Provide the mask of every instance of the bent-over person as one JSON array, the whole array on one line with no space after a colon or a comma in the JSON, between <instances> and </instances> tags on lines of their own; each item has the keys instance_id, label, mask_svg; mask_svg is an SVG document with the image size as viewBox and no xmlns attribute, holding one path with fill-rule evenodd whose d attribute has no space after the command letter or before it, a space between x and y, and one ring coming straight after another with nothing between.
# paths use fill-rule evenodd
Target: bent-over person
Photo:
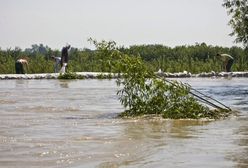
<instances>
[{"instance_id":1,"label":"bent-over person","mask_svg":"<svg viewBox=\"0 0 248 168\"><path fill-rule=\"evenodd\" d=\"M55 63L54 64L54 72L57 73L59 72L59 68L61 64L61 57L59 57L51 56Z\"/></svg>"},{"instance_id":2,"label":"bent-over person","mask_svg":"<svg viewBox=\"0 0 248 168\"><path fill-rule=\"evenodd\" d=\"M231 72L231 68L234 62L234 58L230 55L226 54L219 54L218 52L217 56L223 61L223 67L225 72Z\"/></svg>"},{"instance_id":3,"label":"bent-over person","mask_svg":"<svg viewBox=\"0 0 248 168\"><path fill-rule=\"evenodd\" d=\"M28 67L28 63L27 59L23 58L19 59L18 59L15 64L16 75L17 74L23 74L27 73Z\"/></svg>"}]
</instances>

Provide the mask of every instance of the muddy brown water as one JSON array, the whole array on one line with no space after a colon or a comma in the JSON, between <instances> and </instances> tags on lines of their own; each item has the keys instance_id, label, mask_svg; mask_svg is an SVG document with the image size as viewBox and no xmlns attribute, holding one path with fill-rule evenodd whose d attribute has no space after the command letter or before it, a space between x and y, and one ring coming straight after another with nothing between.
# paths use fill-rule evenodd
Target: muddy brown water
<instances>
[{"instance_id":1,"label":"muddy brown water","mask_svg":"<svg viewBox=\"0 0 248 168\"><path fill-rule=\"evenodd\" d=\"M186 78L184 79L176 79L190 84L196 89L215 98L236 110L241 111L236 115L223 120L214 121L194 120L172 120L118 119L114 117L123 110L117 98L116 93L117 88L114 80L74 80L70 81L56 80L0 80L0 168L25 168L29 167L42 168L46 167L101 168L111 168L124 167L133 168L140 167L144 168L181 167L198 167L224 167L248 167L248 78L219 79L201 78Z\"/></svg>"}]
</instances>

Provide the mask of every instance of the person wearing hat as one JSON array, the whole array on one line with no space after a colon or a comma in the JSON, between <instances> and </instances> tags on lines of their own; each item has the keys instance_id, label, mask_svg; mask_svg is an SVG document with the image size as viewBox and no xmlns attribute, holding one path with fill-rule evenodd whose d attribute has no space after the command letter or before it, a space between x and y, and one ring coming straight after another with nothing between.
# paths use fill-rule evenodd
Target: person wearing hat
<instances>
[{"instance_id":1,"label":"person wearing hat","mask_svg":"<svg viewBox=\"0 0 248 168\"><path fill-rule=\"evenodd\" d=\"M23 74L27 73L28 67L28 63L27 59L23 58L21 58L17 60L15 64L15 68L16 74ZM26 66L26 68L23 67Z\"/></svg>"},{"instance_id":2,"label":"person wearing hat","mask_svg":"<svg viewBox=\"0 0 248 168\"><path fill-rule=\"evenodd\" d=\"M62 67L60 71L61 73L65 73L66 72L66 68L68 64L69 58L68 54L68 50L69 50L71 46L69 45L66 46L62 48L61 57L61 67Z\"/></svg>"},{"instance_id":3,"label":"person wearing hat","mask_svg":"<svg viewBox=\"0 0 248 168\"><path fill-rule=\"evenodd\" d=\"M233 64L234 60L235 59L231 56L227 54L219 54L218 52L217 56L223 61L223 67L226 72L231 72L231 68Z\"/></svg>"}]
</instances>

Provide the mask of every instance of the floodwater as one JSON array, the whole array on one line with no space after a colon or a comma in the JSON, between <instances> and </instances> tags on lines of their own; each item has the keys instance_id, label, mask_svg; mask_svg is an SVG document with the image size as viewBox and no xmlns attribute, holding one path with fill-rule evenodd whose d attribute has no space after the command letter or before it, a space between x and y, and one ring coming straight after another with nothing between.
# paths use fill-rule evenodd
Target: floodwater
<instances>
[{"instance_id":1,"label":"floodwater","mask_svg":"<svg viewBox=\"0 0 248 168\"><path fill-rule=\"evenodd\" d=\"M248 78L221 79L199 78L186 78L184 79L176 79L190 84L195 88L209 95L236 110L241 112L227 119L214 121L194 120L162 120L132 119L118 119L114 117L123 110L116 95L117 88L114 80L71 80L66 81L58 80L0 80L0 168L44 168L57 167L88 168L117 168L121 167L134 168L161 168L166 167L207 168L211 167L224 168L233 167L242 168L248 167Z\"/></svg>"}]
</instances>

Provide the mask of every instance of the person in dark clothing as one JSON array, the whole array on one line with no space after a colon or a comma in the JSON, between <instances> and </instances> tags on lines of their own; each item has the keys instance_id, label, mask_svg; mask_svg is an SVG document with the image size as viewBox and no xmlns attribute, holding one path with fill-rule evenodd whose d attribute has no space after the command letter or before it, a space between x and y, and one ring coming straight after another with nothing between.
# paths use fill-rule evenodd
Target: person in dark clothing
<instances>
[{"instance_id":1,"label":"person in dark clothing","mask_svg":"<svg viewBox=\"0 0 248 168\"><path fill-rule=\"evenodd\" d=\"M17 74L23 74L27 73L28 67L28 61L26 59L22 58L23 59L18 59L15 64L16 75ZM26 72L24 66L24 64L26 67Z\"/></svg>"},{"instance_id":2,"label":"person in dark clothing","mask_svg":"<svg viewBox=\"0 0 248 168\"><path fill-rule=\"evenodd\" d=\"M217 56L223 61L223 68L225 72L231 72L231 68L234 62L234 58L231 56L227 54L219 54L218 52Z\"/></svg>"},{"instance_id":3,"label":"person in dark clothing","mask_svg":"<svg viewBox=\"0 0 248 168\"><path fill-rule=\"evenodd\" d=\"M68 56L69 58L68 53L69 48L70 50L70 45L68 45L62 48L61 57L61 67L62 67L60 71L61 73L65 73L66 69L69 59Z\"/></svg>"}]
</instances>

